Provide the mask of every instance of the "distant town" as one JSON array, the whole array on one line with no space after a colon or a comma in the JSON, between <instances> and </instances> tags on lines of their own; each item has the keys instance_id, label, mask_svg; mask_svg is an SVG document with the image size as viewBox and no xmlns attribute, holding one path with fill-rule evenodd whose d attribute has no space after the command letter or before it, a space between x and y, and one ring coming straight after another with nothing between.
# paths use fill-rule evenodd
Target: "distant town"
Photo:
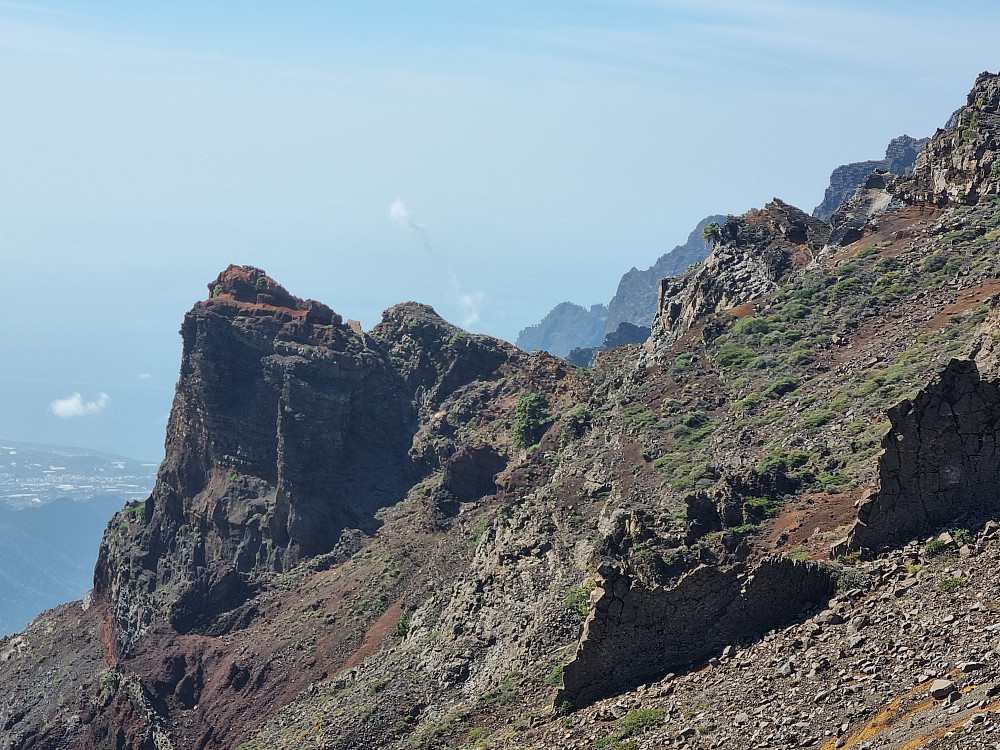
<instances>
[{"instance_id":1,"label":"distant town","mask_svg":"<svg viewBox=\"0 0 1000 750\"><path fill-rule=\"evenodd\" d=\"M124 501L145 498L150 492L155 481L158 464L78 449L0 441L0 503L15 509L43 505L59 498L68 498L75 501L86 501L96 496L118 496Z\"/></svg>"}]
</instances>

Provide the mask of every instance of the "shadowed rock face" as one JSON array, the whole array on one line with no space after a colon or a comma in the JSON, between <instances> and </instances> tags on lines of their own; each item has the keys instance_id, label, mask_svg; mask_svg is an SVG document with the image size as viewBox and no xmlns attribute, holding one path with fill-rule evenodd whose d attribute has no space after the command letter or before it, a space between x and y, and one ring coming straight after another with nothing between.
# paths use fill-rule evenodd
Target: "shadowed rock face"
<instances>
[{"instance_id":1,"label":"shadowed rock face","mask_svg":"<svg viewBox=\"0 0 1000 750\"><path fill-rule=\"evenodd\" d=\"M953 359L939 377L912 400L907 400L888 411L892 426L882 441L883 452L878 465L878 486L858 508L858 521L849 537L849 547L874 551L919 537L965 514L988 511L995 513L1000 507L1000 458L996 438L1000 431L1000 384L982 379L974 361Z\"/></svg>"},{"instance_id":2,"label":"shadowed rock face","mask_svg":"<svg viewBox=\"0 0 1000 750\"><path fill-rule=\"evenodd\" d=\"M759 636L829 598L835 589L830 570L818 564L767 557L747 575L736 568L700 566L686 574L669 589L648 589L607 565L599 569L599 583L591 597L595 607L586 625L575 659L564 668L564 686L556 698L557 706L566 700L575 708L659 677L672 670L689 665L730 644Z\"/></svg>"},{"instance_id":3,"label":"shadowed rock face","mask_svg":"<svg viewBox=\"0 0 1000 750\"><path fill-rule=\"evenodd\" d=\"M357 332L323 304L294 297L257 268L232 265L208 286L212 296L189 311L182 326L183 350L181 371L166 437L166 457L150 501L134 510L143 515L144 527L138 539L106 534L95 574L97 596L109 602L116 621L116 647L125 654L157 611L165 610L173 626L183 633L242 601L256 572L284 570L298 561L331 551L347 528L372 534L380 525L375 512L404 498L417 469L409 454L421 414L454 389L495 370L509 354L497 341L465 334L424 305L409 303L392 308L371 335ZM497 457L484 463L485 481L477 476L475 464L455 481L463 500L483 485L488 489L503 460Z\"/></svg>"}]
</instances>

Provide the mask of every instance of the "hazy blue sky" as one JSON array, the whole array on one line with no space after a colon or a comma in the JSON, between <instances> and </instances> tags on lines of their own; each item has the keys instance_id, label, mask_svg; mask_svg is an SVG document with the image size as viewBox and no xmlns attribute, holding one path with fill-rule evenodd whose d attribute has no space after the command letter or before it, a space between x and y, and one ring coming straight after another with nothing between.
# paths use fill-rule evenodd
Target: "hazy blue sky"
<instances>
[{"instance_id":1,"label":"hazy blue sky","mask_svg":"<svg viewBox=\"0 0 1000 750\"><path fill-rule=\"evenodd\" d=\"M0 255L4 270L4 320L0 335L0 437L87 446L158 459L179 361L181 317L228 262L259 264L294 294L318 299L371 327L390 304L411 299L428 302L453 322L510 339L560 301L607 302L624 270L649 265L709 213L740 213L777 195L808 210L820 201L830 170L840 163L878 157L897 134L928 135L961 103L978 72L999 67L1000 3L970 0L958 8L938 2L788 2L784 0L609 0L385 3L363 2L0 2Z\"/></svg>"}]
</instances>

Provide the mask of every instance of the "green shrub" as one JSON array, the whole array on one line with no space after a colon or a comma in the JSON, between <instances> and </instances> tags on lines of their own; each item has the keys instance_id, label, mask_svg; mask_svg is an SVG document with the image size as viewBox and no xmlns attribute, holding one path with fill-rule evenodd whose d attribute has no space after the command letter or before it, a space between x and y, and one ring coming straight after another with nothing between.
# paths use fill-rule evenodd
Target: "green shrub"
<instances>
[{"instance_id":1,"label":"green shrub","mask_svg":"<svg viewBox=\"0 0 1000 750\"><path fill-rule=\"evenodd\" d=\"M855 273L859 268L858 264L850 261L841 263L836 269L836 274L841 278L849 276Z\"/></svg>"},{"instance_id":2,"label":"green shrub","mask_svg":"<svg viewBox=\"0 0 1000 750\"><path fill-rule=\"evenodd\" d=\"M717 423L709 420L704 412L696 411L688 414L681 423L671 429L671 434L676 440L675 447L680 450L692 450L702 445L707 439L713 435L717 427Z\"/></svg>"},{"instance_id":3,"label":"green shrub","mask_svg":"<svg viewBox=\"0 0 1000 750\"><path fill-rule=\"evenodd\" d=\"M833 412L826 410L812 410L803 413L800 420L800 424L807 429L816 429L832 421L836 416Z\"/></svg>"},{"instance_id":4,"label":"green shrub","mask_svg":"<svg viewBox=\"0 0 1000 750\"><path fill-rule=\"evenodd\" d=\"M875 255L878 253L878 249L874 246L870 246L861 249L857 252L855 257L861 259L867 258Z\"/></svg>"},{"instance_id":5,"label":"green shrub","mask_svg":"<svg viewBox=\"0 0 1000 750\"><path fill-rule=\"evenodd\" d=\"M408 634L410 627L410 618L408 613L404 612L395 625L395 634L399 637L404 637Z\"/></svg>"},{"instance_id":6,"label":"green shrub","mask_svg":"<svg viewBox=\"0 0 1000 750\"><path fill-rule=\"evenodd\" d=\"M677 356L674 360L669 369L671 373L678 373L688 368L697 356L691 352L686 352Z\"/></svg>"},{"instance_id":7,"label":"green shrub","mask_svg":"<svg viewBox=\"0 0 1000 750\"><path fill-rule=\"evenodd\" d=\"M941 580L937 585L937 588L944 593L952 593L962 587L962 579L953 577Z\"/></svg>"},{"instance_id":8,"label":"green shrub","mask_svg":"<svg viewBox=\"0 0 1000 750\"><path fill-rule=\"evenodd\" d=\"M591 592L596 588L596 583L592 581L588 581L578 586L573 588L568 591L566 595L565 602L567 607L581 622L586 619L589 612L589 600Z\"/></svg>"},{"instance_id":9,"label":"green shrub","mask_svg":"<svg viewBox=\"0 0 1000 750\"><path fill-rule=\"evenodd\" d=\"M464 331L459 331L454 334L445 345L443 349L450 350L456 350L462 348L468 348L471 343L472 339L470 335Z\"/></svg>"},{"instance_id":10,"label":"green shrub","mask_svg":"<svg viewBox=\"0 0 1000 750\"><path fill-rule=\"evenodd\" d=\"M741 337L764 334L768 333L772 329L771 325L766 319L754 317L744 317L734 325L733 330L734 335Z\"/></svg>"},{"instance_id":11,"label":"green shrub","mask_svg":"<svg viewBox=\"0 0 1000 750\"><path fill-rule=\"evenodd\" d=\"M773 381L763 389L763 395L769 398L775 399L793 391L798 387L798 379L792 376L781 376Z\"/></svg>"},{"instance_id":12,"label":"green shrub","mask_svg":"<svg viewBox=\"0 0 1000 750\"><path fill-rule=\"evenodd\" d=\"M869 577L857 570L849 570L840 572L837 576L836 585L836 589L838 593L842 593L851 589L858 588L865 588L872 582Z\"/></svg>"},{"instance_id":13,"label":"green shrub","mask_svg":"<svg viewBox=\"0 0 1000 750\"><path fill-rule=\"evenodd\" d=\"M856 294L861 290L862 286L861 281L853 277L849 277L841 280L835 283L831 289L832 294L836 297L840 298Z\"/></svg>"},{"instance_id":14,"label":"green shrub","mask_svg":"<svg viewBox=\"0 0 1000 750\"><path fill-rule=\"evenodd\" d=\"M799 545L785 552L784 555L787 559L798 561L807 561L812 559L812 556L809 547L805 545Z\"/></svg>"},{"instance_id":15,"label":"green shrub","mask_svg":"<svg viewBox=\"0 0 1000 750\"><path fill-rule=\"evenodd\" d=\"M641 403L635 403L626 407L623 411L623 416L625 420L626 428L631 431L635 431L645 427L649 427L655 425L658 421L657 414Z\"/></svg>"},{"instance_id":16,"label":"green shrub","mask_svg":"<svg viewBox=\"0 0 1000 750\"><path fill-rule=\"evenodd\" d=\"M488 730L484 727L475 727L470 730L467 738L469 742L475 742L479 740L485 736Z\"/></svg>"},{"instance_id":17,"label":"green shrub","mask_svg":"<svg viewBox=\"0 0 1000 750\"><path fill-rule=\"evenodd\" d=\"M946 551L948 544L942 540L938 539L934 539L926 544L924 551L925 556L932 557L940 554Z\"/></svg>"},{"instance_id":18,"label":"green shrub","mask_svg":"<svg viewBox=\"0 0 1000 750\"><path fill-rule=\"evenodd\" d=\"M767 497L749 497L745 499L745 504L750 507L754 513L766 519L777 514L784 505L783 500Z\"/></svg>"},{"instance_id":19,"label":"green shrub","mask_svg":"<svg viewBox=\"0 0 1000 750\"><path fill-rule=\"evenodd\" d=\"M550 418L548 410L549 406L548 398L543 394L537 393L520 398L515 407L515 416L512 439L515 446L521 448L526 449L539 443L547 428Z\"/></svg>"},{"instance_id":20,"label":"green shrub","mask_svg":"<svg viewBox=\"0 0 1000 750\"><path fill-rule=\"evenodd\" d=\"M949 533L959 546L969 544L972 540L972 534L970 530L965 528L957 527L949 530Z\"/></svg>"},{"instance_id":21,"label":"green shrub","mask_svg":"<svg viewBox=\"0 0 1000 750\"><path fill-rule=\"evenodd\" d=\"M632 710L619 721L618 739L623 739L637 735L660 726L663 722L666 712L664 708L641 708Z\"/></svg>"},{"instance_id":22,"label":"green shrub","mask_svg":"<svg viewBox=\"0 0 1000 750\"><path fill-rule=\"evenodd\" d=\"M977 110L973 110L970 116L966 117L964 114L960 119L960 123L958 129L961 145L964 146L968 145L970 138L970 134L977 124L981 113Z\"/></svg>"},{"instance_id":23,"label":"green shrub","mask_svg":"<svg viewBox=\"0 0 1000 750\"><path fill-rule=\"evenodd\" d=\"M721 226L716 222L711 222L702 228L701 237L706 243L715 244L721 240Z\"/></svg>"},{"instance_id":24,"label":"green shrub","mask_svg":"<svg viewBox=\"0 0 1000 750\"><path fill-rule=\"evenodd\" d=\"M746 368L758 355L754 350L739 345L732 342L727 342L720 347L715 357L716 362L722 366L738 370Z\"/></svg>"},{"instance_id":25,"label":"green shrub","mask_svg":"<svg viewBox=\"0 0 1000 750\"><path fill-rule=\"evenodd\" d=\"M758 394L749 394L748 396L733 403L729 410L733 413L746 413L752 411L764 401Z\"/></svg>"},{"instance_id":26,"label":"green shrub","mask_svg":"<svg viewBox=\"0 0 1000 750\"><path fill-rule=\"evenodd\" d=\"M839 491L841 487L850 484L851 478L843 474L833 474L821 473L816 478L816 483L820 485L822 489L828 492L835 493Z\"/></svg>"},{"instance_id":27,"label":"green shrub","mask_svg":"<svg viewBox=\"0 0 1000 750\"><path fill-rule=\"evenodd\" d=\"M779 317L785 320L796 320L803 319L809 316L810 312L810 308L803 304L796 302L787 302L780 308Z\"/></svg>"},{"instance_id":28,"label":"green shrub","mask_svg":"<svg viewBox=\"0 0 1000 750\"><path fill-rule=\"evenodd\" d=\"M517 691L523 681L523 676L518 670L506 675L498 686L486 693L483 697L484 703L496 703L502 705L512 705L517 699Z\"/></svg>"},{"instance_id":29,"label":"green shrub","mask_svg":"<svg viewBox=\"0 0 1000 750\"><path fill-rule=\"evenodd\" d=\"M694 489L700 489L710 485L716 478L715 473L707 463L702 462L691 464L686 464L678 467L674 472L674 477L670 484L672 489L679 492Z\"/></svg>"},{"instance_id":30,"label":"green shrub","mask_svg":"<svg viewBox=\"0 0 1000 750\"><path fill-rule=\"evenodd\" d=\"M811 457L808 452L799 450L790 450L780 446L776 446L768 449L755 470L760 474L787 472L805 466Z\"/></svg>"},{"instance_id":31,"label":"green shrub","mask_svg":"<svg viewBox=\"0 0 1000 750\"><path fill-rule=\"evenodd\" d=\"M561 684L563 681L564 666L558 665L551 670L546 676L544 680L547 685L553 686Z\"/></svg>"},{"instance_id":32,"label":"green shrub","mask_svg":"<svg viewBox=\"0 0 1000 750\"><path fill-rule=\"evenodd\" d=\"M944 253L936 252L926 257L925 257L921 264L921 269L925 272L932 273L940 270L944 268L948 261L948 257Z\"/></svg>"},{"instance_id":33,"label":"green shrub","mask_svg":"<svg viewBox=\"0 0 1000 750\"><path fill-rule=\"evenodd\" d=\"M860 551L852 551L837 555L836 561L844 565L852 566L857 564L860 560Z\"/></svg>"},{"instance_id":34,"label":"green shrub","mask_svg":"<svg viewBox=\"0 0 1000 750\"><path fill-rule=\"evenodd\" d=\"M812 363L816 358L814 353L806 349L793 350L782 357L785 363L791 366L799 366Z\"/></svg>"}]
</instances>

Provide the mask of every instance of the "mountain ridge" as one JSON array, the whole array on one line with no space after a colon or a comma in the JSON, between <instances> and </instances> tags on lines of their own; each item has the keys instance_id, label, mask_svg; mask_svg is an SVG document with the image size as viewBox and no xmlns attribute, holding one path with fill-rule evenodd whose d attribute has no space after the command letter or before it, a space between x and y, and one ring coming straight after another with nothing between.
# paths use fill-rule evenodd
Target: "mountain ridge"
<instances>
[{"instance_id":1,"label":"mountain ridge","mask_svg":"<svg viewBox=\"0 0 1000 750\"><path fill-rule=\"evenodd\" d=\"M230 265L184 320L181 376L168 429L167 458L151 497L118 513L104 536L93 598L45 613L20 635L0 640L0 671L11 696L0 709L3 747L269 748L600 747L749 747L858 746L874 737L894 748L944 734L961 710L965 739L984 742L993 726L987 708L1000 667L994 657L920 615L918 594L942 615L950 600L963 620L982 628L983 610L1000 611L995 592L956 593L965 579L988 582L998 500L988 493L967 504L956 488L971 488L997 468L986 428L995 415L985 394L1000 378L1000 166L1000 77L983 73L952 129L936 132L907 177L874 173L827 223L779 200L723 223L704 263L662 283L650 340L599 353L591 370L456 328L416 302L395 306L368 335L352 331L325 305L293 297L258 268ZM927 515L900 541L887 508L901 487L913 487ZM904 737L893 708L913 698L957 712L915 710ZM706 704L701 687L722 687L726 701ZM916 659L910 676L890 637Z\"/></svg>"}]
</instances>

